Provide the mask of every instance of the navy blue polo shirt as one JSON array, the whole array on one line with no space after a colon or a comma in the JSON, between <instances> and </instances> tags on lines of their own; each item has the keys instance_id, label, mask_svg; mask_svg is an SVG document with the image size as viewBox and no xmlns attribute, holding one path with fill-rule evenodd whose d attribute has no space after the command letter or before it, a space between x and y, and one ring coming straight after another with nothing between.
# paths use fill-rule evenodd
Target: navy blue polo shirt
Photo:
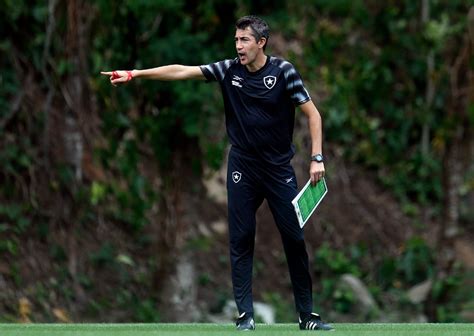
<instances>
[{"instance_id":1,"label":"navy blue polo shirt","mask_svg":"<svg viewBox=\"0 0 474 336\"><path fill-rule=\"evenodd\" d=\"M305 103L311 99L299 74L291 63L279 58L268 56L266 63L262 68L255 72L248 71L246 67L240 64L239 58L225 60L200 66L201 70L208 81L216 81L220 84L223 95L225 109L227 133L232 146L249 155L256 156L269 163L277 165L288 163L296 152L292 143L295 115L295 106Z\"/></svg>"}]
</instances>

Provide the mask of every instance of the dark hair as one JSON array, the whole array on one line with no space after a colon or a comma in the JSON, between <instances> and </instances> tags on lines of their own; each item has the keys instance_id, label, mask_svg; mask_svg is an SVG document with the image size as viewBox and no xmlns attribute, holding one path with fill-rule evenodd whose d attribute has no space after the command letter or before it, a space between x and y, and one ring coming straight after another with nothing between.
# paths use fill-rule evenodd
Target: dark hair
<instances>
[{"instance_id":1,"label":"dark hair","mask_svg":"<svg viewBox=\"0 0 474 336\"><path fill-rule=\"evenodd\" d=\"M268 42L269 36L269 32L270 30L268 24L264 20L259 17L250 15L239 18L236 24L236 29L245 29L248 27L250 27L252 31L252 35L256 38L257 43L262 37L266 39L266 42L263 48L265 50Z\"/></svg>"}]
</instances>

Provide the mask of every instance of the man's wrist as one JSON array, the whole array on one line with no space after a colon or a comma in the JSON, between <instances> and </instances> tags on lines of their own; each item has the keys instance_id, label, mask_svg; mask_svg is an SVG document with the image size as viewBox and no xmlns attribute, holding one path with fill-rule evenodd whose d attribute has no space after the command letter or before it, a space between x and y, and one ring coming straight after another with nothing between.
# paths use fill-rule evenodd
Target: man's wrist
<instances>
[{"instance_id":1,"label":"man's wrist","mask_svg":"<svg viewBox=\"0 0 474 336\"><path fill-rule=\"evenodd\" d=\"M316 161L314 162L322 163L324 160L324 158L322 154L318 153L319 154L315 154L311 156L311 161Z\"/></svg>"},{"instance_id":2,"label":"man's wrist","mask_svg":"<svg viewBox=\"0 0 474 336\"><path fill-rule=\"evenodd\" d=\"M126 80L127 82L131 80L133 78L132 71L128 70L125 71L127 75L127 80Z\"/></svg>"}]
</instances>

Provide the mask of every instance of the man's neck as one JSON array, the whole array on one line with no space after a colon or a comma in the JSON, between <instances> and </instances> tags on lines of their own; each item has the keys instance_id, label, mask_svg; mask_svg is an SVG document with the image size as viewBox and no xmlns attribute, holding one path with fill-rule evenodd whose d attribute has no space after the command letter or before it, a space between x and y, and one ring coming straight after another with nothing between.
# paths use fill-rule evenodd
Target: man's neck
<instances>
[{"instance_id":1,"label":"man's neck","mask_svg":"<svg viewBox=\"0 0 474 336\"><path fill-rule=\"evenodd\" d=\"M255 72L262 68L266 63L267 59L267 56L262 52L260 53L259 53L255 60L255 61L250 64L246 65L248 71L251 72Z\"/></svg>"}]
</instances>

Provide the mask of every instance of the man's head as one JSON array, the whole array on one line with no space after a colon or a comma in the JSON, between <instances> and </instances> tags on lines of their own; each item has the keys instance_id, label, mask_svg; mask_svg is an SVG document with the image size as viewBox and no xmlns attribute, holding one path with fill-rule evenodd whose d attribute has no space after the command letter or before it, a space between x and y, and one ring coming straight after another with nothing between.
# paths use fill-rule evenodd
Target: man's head
<instances>
[{"instance_id":1,"label":"man's head","mask_svg":"<svg viewBox=\"0 0 474 336\"><path fill-rule=\"evenodd\" d=\"M269 27L267 23L262 19L256 16L249 15L241 18L236 22L236 29L240 30L244 30L249 26L252 33L251 34L255 39L257 43L263 38L265 39L265 43L262 50L265 50L269 37Z\"/></svg>"},{"instance_id":2,"label":"man's head","mask_svg":"<svg viewBox=\"0 0 474 336\"><path fill-rule=\"evenodd\" d=\"M265 21L255 16L246 16L239 19L236 24L236 30L235 39L236 49L239 57L240 63L250 69L255 68L255 64L262 63L260 62L265 60L264 50L265 50L269 35L269 28Z\"/></svg>"}]
</instances>

